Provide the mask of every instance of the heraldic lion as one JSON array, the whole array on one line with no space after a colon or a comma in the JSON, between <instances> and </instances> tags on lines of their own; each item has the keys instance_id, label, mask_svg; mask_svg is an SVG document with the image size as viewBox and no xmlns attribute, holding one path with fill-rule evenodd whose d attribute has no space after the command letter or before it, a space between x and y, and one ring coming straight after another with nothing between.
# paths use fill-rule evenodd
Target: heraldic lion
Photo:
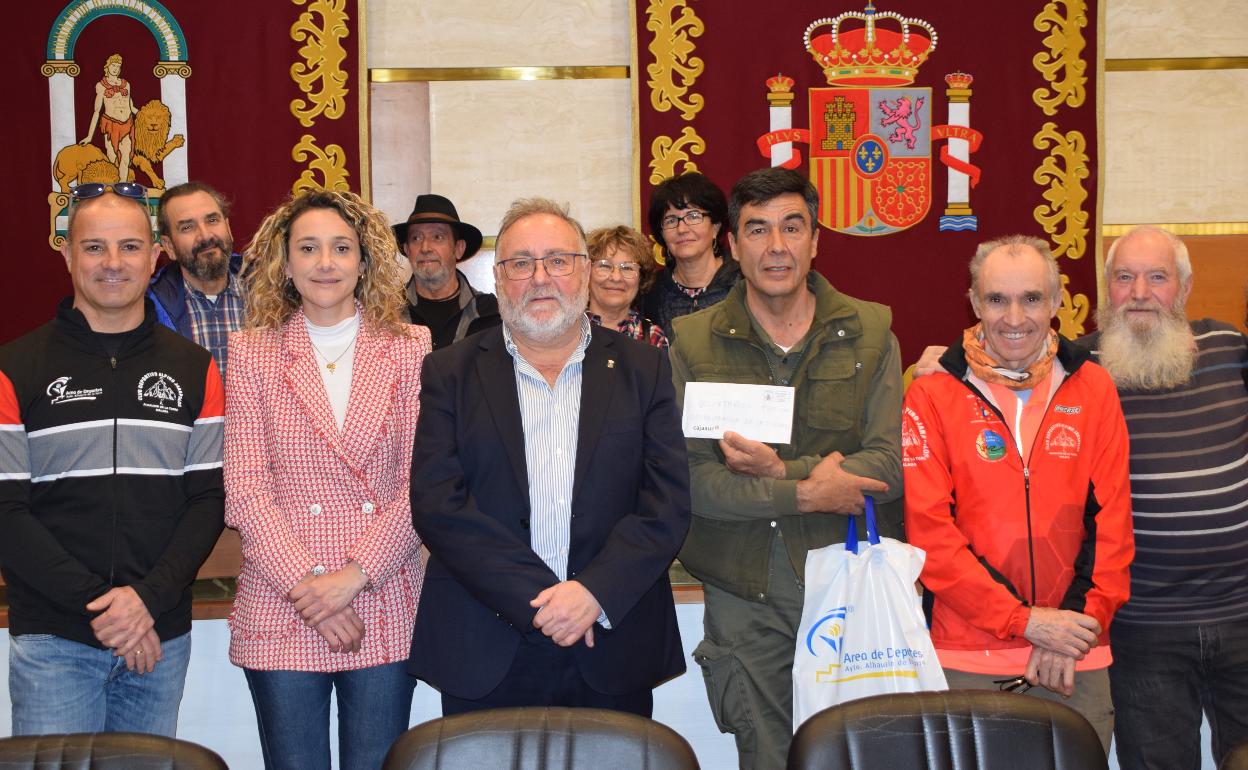
<instances>
[{"instance_id":1,"label":"heraldic lion","mask_svg":"<svg viewBox=\"0 0 1248 770\"><path fill-rule=\"evenodd\" d=\"M133 145L130 178L134 178L133 168L137 167L147 176L153 188L163 189L164 181L156 172L155 165L162 162L169 153L184 145L184 137L180 134L167 139L171 126L171 114L169 108L158 100L150 100L135 115L132 131ZM71 182L99 181L98 170L90 180L84 178L84 171L90 166L98 169L97 161L108 162L103 150L94 144L84 145L72 144L59 151L54 162L54 174L63 192L69 192ZM116 175L116 166L114 165L114 182Z\"/></svg>"}]
</instances>

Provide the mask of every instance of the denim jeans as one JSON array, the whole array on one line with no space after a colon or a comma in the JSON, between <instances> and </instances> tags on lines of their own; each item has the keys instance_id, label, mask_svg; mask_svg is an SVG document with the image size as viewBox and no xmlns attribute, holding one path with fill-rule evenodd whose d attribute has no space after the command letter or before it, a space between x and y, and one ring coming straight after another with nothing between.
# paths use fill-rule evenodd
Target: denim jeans
<instances>
[{"instance_id":1,"label":"denim jeans","mask_svg":"<svg viewBox=\"0 0 1248 770\"><path fill-rule=\"evenodd\" d=\"M1112 694L1117 713L1115 733L1119 763L1124 770L1163 768L1167 770L1200 769L1200 728L1203 711L1210 724L1215 765L1233 747L1248 740L1248 619L1234 622L1199 625L1142 625L1115 623L1111 626L1111 643L1114 659L1110 672Z\"/></svg>"},{"instance_id":2,"label":"denim jeans","mask_svg":"<svg viewBox=\"0 0 1248 770\"><path fill-rule=\"evenodd\" d=\"M262 750L267 770L330 770L329 716L331 690L336 690L338 710L339 770L377 770L393 742L407 729L416 679L406 673L406 660L361 669L328 673L276 670L270 671L244 669L256 710Z\"/></svg>"},{"instance_id":3,"label":"denim jeans","mask_svg":"<svg viewBox=\"0 0 1248 770\"><path fill-rule=\"evenodd\" d=\"M127 670L124 658L114 656L110 649L101 649L48 634L13 635L10 639L9 676L13 735L31 735L90 732L135 732L175 736L191 646L189 633L161 643L162 657L151 673L139 674Z\"/></svg>"}]
</instances>

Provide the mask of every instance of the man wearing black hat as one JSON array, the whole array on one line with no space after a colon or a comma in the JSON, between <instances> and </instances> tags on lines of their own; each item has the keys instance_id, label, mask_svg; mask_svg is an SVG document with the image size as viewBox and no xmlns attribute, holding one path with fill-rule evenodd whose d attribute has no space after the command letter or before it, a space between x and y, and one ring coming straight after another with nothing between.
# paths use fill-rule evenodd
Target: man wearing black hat
<instances>
[{"instance_id":1,"label":"man wearing black hat","mask_svg":"<svg viewBox=\"0 0 1248 770\"><path fill-rule=\"evenodd\" d=\"M456 268L457 263L474 255L482 244L482 234L476 227L460 221L454 204L445 197L434 194L419 195L408 221L392 226L400 247L411 265L412 277L406 288L409 322L430 328L434 350L444 347L470 334L501 324L495 295L476 291L469 283L465 275Z\"/></svg>"}]
</instances>

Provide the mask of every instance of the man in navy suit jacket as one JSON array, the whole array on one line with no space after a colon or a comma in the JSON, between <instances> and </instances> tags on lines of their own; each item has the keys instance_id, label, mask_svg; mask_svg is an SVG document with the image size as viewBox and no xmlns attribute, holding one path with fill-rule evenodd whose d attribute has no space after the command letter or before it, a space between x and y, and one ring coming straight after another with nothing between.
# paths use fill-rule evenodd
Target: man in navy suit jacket
<instances>
[{"instance_id":1,"label":"man in navy suit jacket","mask_svg":"<svg viewBox=\"0 0 1248 770\"><path fill-rule=\"evenodd\" d=\"M500 226L494 269L503 324L429 355L423 367L420 417L414 447L411 496L414 528L432 552L414 629L409 671L442 691L443 714L488 708L534 705L600 707L651 715L653 686L686 670L667 571L687 532L690 516L687 460L668 362L662 351L590 324L585 317L589 270L583 228L558 205L540 198L515 202Z\"/></svg>"}]
</instances>

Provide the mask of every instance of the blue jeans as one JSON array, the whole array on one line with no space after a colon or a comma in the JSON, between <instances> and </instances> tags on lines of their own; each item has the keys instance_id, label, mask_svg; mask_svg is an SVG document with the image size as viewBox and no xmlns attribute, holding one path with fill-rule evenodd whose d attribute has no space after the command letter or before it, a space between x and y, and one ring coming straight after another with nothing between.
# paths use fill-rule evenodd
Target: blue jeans
<instances>
[{"instance_id":1,"label":"blue jeans","mask_svg":"<svg viewBox=\"0 0 1248 770\"><path fill-rule=\"evenodd\" d=\"M1215 765L1233 747L1248 740L1248 620L1200 625L1163 625L1151 626L1114 623L1111 627L1111 644L1114 660L1109 672L1116 713L1115 735L1119 762L1124 770L1163 768L1167 770L1197 770L1201 765L1199 736L1202 713L1209 719Z\"/></svg>"},{"instance_id":2,"label":"blue jeans","mask_svg":"<svg viewBox=\"0 0 1248 770\"><path fill-rule=\"evenodd\" d=\"M339 770L378 770L392 743L408 728L413 691L417 680L406 673L406 660L361 669L329 673L278 670L270 671L244 669L256 710L262 750L267 770L330 770L329 718L331 690L336 690L338 708Z\"/></svg>"},{"instance_id":3,"label":"blue jeans","mask_svg":"<svg viewBox=\"0 0 1248 770\"><path fill-rule=\"evenodd\" d=\"M161 643L162 657L151 673L141 674L127 671L124 658L114 656L110 649L101 649L48 634L25 634L10 636L9 675L13 735L32 735L89 732L136 732L170 736L175 735L191 647L191 637L188 633Z\"/></svg>"}]
</instances>

